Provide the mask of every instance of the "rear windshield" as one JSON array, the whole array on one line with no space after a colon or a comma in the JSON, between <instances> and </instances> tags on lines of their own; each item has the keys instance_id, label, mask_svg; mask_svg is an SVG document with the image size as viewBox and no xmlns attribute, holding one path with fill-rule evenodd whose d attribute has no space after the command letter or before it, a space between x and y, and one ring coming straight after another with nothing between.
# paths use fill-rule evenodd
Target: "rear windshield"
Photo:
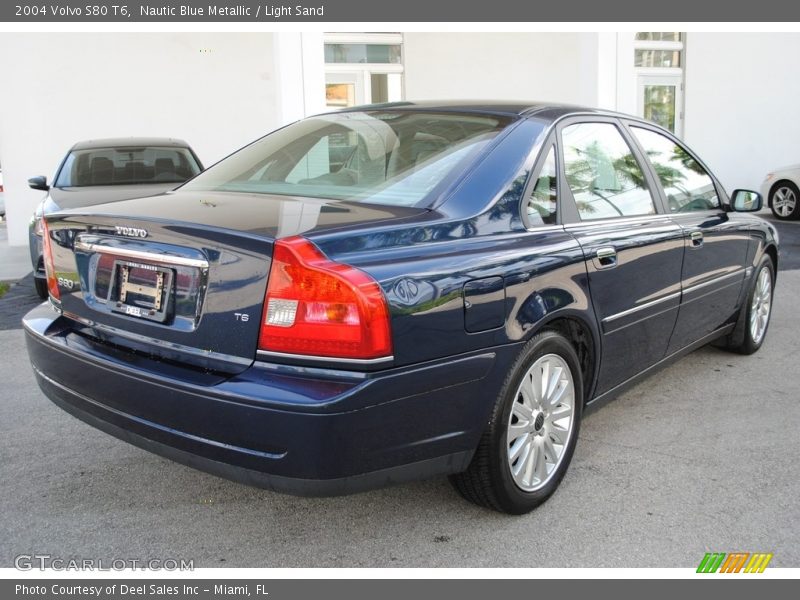
<instances>
[{"instance_id":1,"label":"rear windshield","mask_svg":"<svg viewBox=\"0 0 800 600\"><path fill-rule=\"evenodd\" d=\"M510 121L503 117L463 114L441 114L399 111L370 111L366 112L345 112L309 118L277 131L255 142L209 169L181 189L187 190L226 191L273 194L407 206L423 206L438 185L462 170Z\"/></svg>"},{"instance_id":2,"label":"rear windshield","mask_svg":"<svg viewBox=\"0 0 800 600\"><path fill-rule=\"evenodd\" d=\"M190 151L185 148L147 146L149 147L138 147L96 148L72 151L68 156L55 183L55 187L72 187L172 183L182 183L200 172L199 165Z\"/></svg>"}]
</instances>

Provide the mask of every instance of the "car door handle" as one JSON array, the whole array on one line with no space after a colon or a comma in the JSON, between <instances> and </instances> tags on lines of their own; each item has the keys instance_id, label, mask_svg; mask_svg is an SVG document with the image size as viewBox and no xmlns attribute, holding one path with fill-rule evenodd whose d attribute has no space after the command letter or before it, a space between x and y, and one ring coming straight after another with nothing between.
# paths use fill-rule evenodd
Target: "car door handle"
<instances>
[{"instance_id":1,"label":"car door handle","mask_svg":"<svg viewBox=\"0 0 800 600\"><path fill-rule=\"evenodd\" d=\"M691 247L698 248L703 246L704 236L702 231L692 231L690 234Z\"/></svg>"},{"instance_id":2,"label":"car door handle","mask_svg":"<svg viewBox=\"0 0 800 600\"><path fill-rule=\"evenodd\" d=\"M610 269L616 267L618 263L617 253L615 248L611 247L603 247L596 250L595 257L593 261L596 268L599 269Z\"/></svg>"}]
</instances>

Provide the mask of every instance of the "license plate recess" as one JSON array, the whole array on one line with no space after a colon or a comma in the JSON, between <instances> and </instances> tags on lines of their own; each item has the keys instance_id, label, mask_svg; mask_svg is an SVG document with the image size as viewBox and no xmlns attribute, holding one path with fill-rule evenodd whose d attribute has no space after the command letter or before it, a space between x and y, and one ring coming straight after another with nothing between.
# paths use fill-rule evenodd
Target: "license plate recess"
<instances>
[{"instance_id":1,"label":"license plate recess","mask_svg":"<svg viewBox=\"0 0 800 600\"><path fill-rule=\"evenodd\" d=\"M168 267L121 260L116 260L114 265L108 299L108 304L113 311L134 317L163 323L167 320L171 306L172 288L174 276L174 270Z\"/></svg>"}]
</instances>

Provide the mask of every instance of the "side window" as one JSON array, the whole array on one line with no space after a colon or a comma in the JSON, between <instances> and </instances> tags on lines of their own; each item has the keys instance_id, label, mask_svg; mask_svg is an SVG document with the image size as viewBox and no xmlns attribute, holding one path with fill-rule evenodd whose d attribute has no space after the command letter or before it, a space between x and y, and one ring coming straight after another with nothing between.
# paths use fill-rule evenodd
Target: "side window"
<instances>
[{"instance_id":1,"label":"side window","mask_svg":"<svg viewBox=\"0 0 800 600\"><path fill-rule=\"evenodd\" d=\"M704 168L681 146L662 134L639 127L632 127L634 134L642 146L654 168L664 189L669 210L673 212L686 212L708 210L718 208L720 204L713 181Z\"/></svg>"},{"instance_id":2,"label":"side window","mask_svg":"<svg viewBox=\"0 0 800 600\"><path fill-rule=\"evenodd\" d=\"M579 123L565 127L562 133L565 175L576 202L581 220L589 220L613 217L656 214L655 204L646 183L643 171L618 128L612 123Z\"/></svg>"},{"instance_id":3,"label":"side window","mask_svg":"<svg viewBox=\"0 0 800 600\"><path fill-rule=\"evenodd\" d=\"M557 217L557 176L555 156L555 149L551 146L533 187L531 194L528 200L527 211L529 223L534 226L548 224L555 224Z\"/></svg>"}]
</instances>

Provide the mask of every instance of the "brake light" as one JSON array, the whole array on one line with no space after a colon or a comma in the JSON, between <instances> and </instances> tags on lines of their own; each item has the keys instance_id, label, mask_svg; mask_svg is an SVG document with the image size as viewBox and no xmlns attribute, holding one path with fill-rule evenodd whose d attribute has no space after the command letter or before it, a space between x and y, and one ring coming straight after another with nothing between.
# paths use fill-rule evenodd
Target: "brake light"
<instances>
[{"instance_id":1,"label":"brake light","mask_svg":"<svg viewBox=\"0 0 800 600\"><path fill-rule=\"evenodd\" d=\"M3 184L0 184L0 193L3 193L4 191L4 189Z\"/></svg>"},{"instance_id":2,"label":"brake light","mask_svg":"<svg viewBox=\"0 0 800 600\"><path fill-rule=\"evenodd\" d=\"M361 270L329 260L312 242L297 236L276 241L265 300L258 347L263 350L295 354L354 359L371 359L391 356L392 348L388 307L379 284Z\"/></svg>"},{"instance_id":3,"label":"brake light","mask_svg":"<svg viewBox=\"0 0 800 600\"><path fill-rule=\"evenodd\" d=\"M48 290L52 299L60 302L60 294L53 259L50 234L46 221L42 218L43 248L43 260L45 268Z\"/></svg>"}]
</instances>

